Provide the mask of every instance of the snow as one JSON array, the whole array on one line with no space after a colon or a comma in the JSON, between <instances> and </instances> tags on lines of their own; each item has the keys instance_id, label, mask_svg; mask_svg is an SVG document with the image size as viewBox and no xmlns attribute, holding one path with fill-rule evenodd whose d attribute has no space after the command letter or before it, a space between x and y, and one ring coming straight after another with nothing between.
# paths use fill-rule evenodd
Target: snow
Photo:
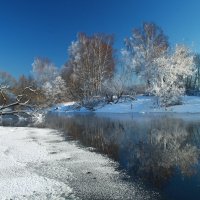
<instances>
[{"instance_id":1,"label":"snow","mask_svg":"<svg viewBox=\"0 0 200 200\"><path fill-rule=\"evenodd\" d=\"M63 141L62 134L55 130L23 127L0 127L0 199L3 200L9 199L22 200L38 200L91 199L152 199L152 196L157 196L155 193L151 194L137 184L132 184L122 181L124 174L116 170L117 164L106 157L78 146L77 143L67 141Z\"/></svg>"},{"instance_id":2,"label":"snow","mask_svg":"<svg viewBox=\"0 0 200 200\"><path fill-rule=\"evenodd\" d=\"M172 112L181 113L200 113L200 97L190 96L184 96L183 99L183 103L182 105L172 106L170 108Z\"/></svg>"},{"instance_id":3,"label":"snow","mask_svg":"<svg viewBox=\"0 0 200 200\"><path fill-rule=\"evenodd\" d=\"M135 101L130 101L120 102L116 104L108 104L100 108L98 108L93 112L100 113L161 113L165 112L182 113L200 113L200 97L196 96L183 96L182 99L182 105L178 105L166 107L159 107L156 102L156 97L152 96L144 96L140 95L138 96L137 96ZM82 108L78 110L73 109L73 104L74 106L75 102L69 102L67 103L58 105L56 110L52 108L52 111L68 113L73 112L89 112L84 108Z\"/></svg>"},{"instance_id":4,"label":"snow","mask_svg":"<svg viewBox=\"0 0 200 200\"><path fill-rule=\"evenodd\" d=\"M0 127L0 187L0 199L51 199L55 198L64 199L58 195L64 193L66 197L71 195L72 189L68 186L61 182L44 177L32 172L27 166L30 165L34 165L35 162L39 163L50 160L57 158L50 156L48 151L46 147L41 145L38 141L34 141L31 136L43 133L43 136L47 135L51 130L40 129L26 128L10 128Z\"/></svg>"}]
</instances>

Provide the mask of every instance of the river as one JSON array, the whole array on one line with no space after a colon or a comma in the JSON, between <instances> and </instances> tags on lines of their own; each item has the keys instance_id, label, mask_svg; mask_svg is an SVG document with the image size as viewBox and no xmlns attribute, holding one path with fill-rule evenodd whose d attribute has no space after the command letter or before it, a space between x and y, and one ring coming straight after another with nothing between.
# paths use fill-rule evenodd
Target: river
<instances>
[{"instance_id":1,"label":"river","mask_svg":"<svg viewBox=\"0 0 200 200\"><path fill-rule=\"evenodd\" d=\"M116 170L123 175L121 179L130 185L139 185L143 190L156 195L156 197L150 197L154 199L179 200L194 199L198 199L200 195L200 115L196 114L185 114L183 115L173 114L87 114L49 114L47 118L46 127L53 128L62 131L62 137L67 141L76 141L81 148L104 155L114 161L117 165ZM84 194L89 192L76 186L76 191L81 198Z\"/></svg>"}]
</instances>

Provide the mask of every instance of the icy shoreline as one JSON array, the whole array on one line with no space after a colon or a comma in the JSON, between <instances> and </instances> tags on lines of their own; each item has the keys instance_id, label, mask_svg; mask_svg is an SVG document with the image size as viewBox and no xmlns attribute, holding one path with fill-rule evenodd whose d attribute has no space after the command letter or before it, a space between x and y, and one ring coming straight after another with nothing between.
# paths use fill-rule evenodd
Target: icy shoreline
<instances>
[{"instance_id":1,"label":"icy shoreline","mask_svg":"<svg viewBox=\"0 0 200 200\"><path fill-rule=\"evenodd\" d=\"M13 127L0 127L0 200L11 199L33 200L76 199L147 199L151 199L153 194L146 191L139 186L122 181L122 174L116 170L116 163L101 155L79 147L73 142L63 141L63 137L56 130L48 129Z\"/></svg>"}]
</instances>

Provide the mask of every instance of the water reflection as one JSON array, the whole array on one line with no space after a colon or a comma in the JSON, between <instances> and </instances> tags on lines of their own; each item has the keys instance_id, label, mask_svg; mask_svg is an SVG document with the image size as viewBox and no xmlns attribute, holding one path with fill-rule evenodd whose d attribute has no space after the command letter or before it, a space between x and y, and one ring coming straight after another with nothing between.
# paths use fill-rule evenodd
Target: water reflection
<instances>
[{"instance_id":1,"label":"water reflection","mask_svg":"<svg viewBox=\"0 0 200 200\"><path fill-rule=\"evenodd\" d=\"M132 147L128 150L130 156L128 159L129 165L134 174L145 179L149 180L154 183L157 187L161 187L173 175L174 171L178 168L183 175L190 176L196 173L196 168L198 163L199 155L199 150L195 145L190 142L192 136L187 130L187 128L183 122L183 121L174 119L164 118L164 119L151 120L151 126L147 129L146 136L145 140L141 140L136 143L132 142Z\"/></svg>"},{"instance_id":2,"label":"water reflection","mask_svg":"<svg viewBox=\"0 0 200 200\"><path fill-rule=\"evenodd\" d=\"M70 116L50 114L47 118L47 123L48 127L64 130L64 135L66 138L71 137L74 139L79 140L81 144L87 147L94 147L96 151L106 154L120 163L121 169L126 169L133 180L143 180L145 183L161 189L167 187L173 177L179 174L183 177L190 177L195 176L198 172L200 153L200 122L181 119L171 116L163 116L165 115L151 117L147 116L136 116L136 117L128 115L99 116L95 115L80 115ZM195 185L197 194L200 195L199 189Z\"/></svg>"}]
</instances>

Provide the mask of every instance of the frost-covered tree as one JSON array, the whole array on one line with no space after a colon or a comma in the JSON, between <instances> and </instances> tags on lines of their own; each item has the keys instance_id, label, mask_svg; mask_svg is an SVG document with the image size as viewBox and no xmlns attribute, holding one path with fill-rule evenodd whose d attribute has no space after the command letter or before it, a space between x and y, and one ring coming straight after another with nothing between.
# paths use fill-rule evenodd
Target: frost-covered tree
<instances>
[{"instance_id":1,"label":"frost-covered tree","mask_svg":"<svg viewBox=\"0 0 200 200\"><path fill-rule=\"evenodd\" d=\"M0 71L0 104L5 104L11 101L13 97L13 89L16 83L16 82L15 78L11 77L13 76L8 73L3 71Z\"/></svg>"},{"instance_id":2,"label":"frost-covered tree","mask_svg":"<svg viewBox=\"0 0 200 200\"><path fill-rule=\"evenodd\" d=\"M194 86L196 90L200 91L200 54L196 54L194 57L194 61L196 69L195 78L194 82Z\"/></svg>"},{"instance_id":3,"label":"frost-covered tree","mask_svg":"<svg viewBox=\"0 0 200 200\"><path fill-rule=\"evenodd\" d=\"M154 63L152 73L153 71L152 76L150 84L148 91L158 97L161 106L167 106L176 104L180 102L180 97L184 94L185 90L185 79L193 74L195 70L194 66L194 62L193 55L187 47L183 45L177 45L175 49L171 54L165 55L154 60Z\"/></svg>"},{"instance_id":4,"label":"frost-covered tree","mask_svg":"<svg viewBox=\"0 0 200 200\"><path fill-rule=\"evenodd\" d=\"M133 31L131 37L127 38L125 41L125 49L122 51L125 63L129 68L134 70L136 73L138 75L144 80L147 88L147 90L150 85L150 82L152 78L154 69L154 60L158 58L166 53L169 46L167 37L165 35L160 27L153 23L149 23L145 22L142 27L137 29L133 29Z\"/></svg>"},{"instance_id":5,"label":"frost-covered tree","mask_svg":"<svg viewBox=\"0 0 200 200\"><path fill-rule=\"evenodd\" d=\"M26 101L29 99L29 104L36 105L40 105L44 100L44 93L45 92L41 91L41 86L39 86L39 83L32 77L34 76L29 76L21 75L18 80L17 80L15 85L13 91L15 95L16 96L22 92L25 88L29 87L36 91L37 95L29 90L29 92L27 89L26 94L28 95L24 95L23 100Z\"/></svg>"},{"instance_id":6,"label":"frost-covered tree","mask_svg":"<svg viewBox=\"0 0 200 200\"><path fill-rule=\"evenodd\" d=\"M0 71L0 85L4 85L5 86L6 85L12 87L15 85L16 81L14 77L8 73L3 71Z\"/></svg>"},{"instance_id":7,"label":"frost-covered tree","mask_svg":"<svg viewBox=\"0 0 200 200\"><path fill-rule=\"evenodd\" d=\"M32 70L33 76L37 85L39 92L40 90L41 98L43 94L43 104L45 104L47 106L51 105L51 104L60 102L65 99L66 93L66 86L65 82L60 75L59 72L58 68L51 62L47 59L40 58L36 58L33 63L32 66L33 69Z\"/></svg>"},{"instance_id":8,"label":"frost-covered tree","mask_svg":"<svg viewBox=\"0 0 200 200\"><path fill-rule=\"evenodd\" d=\"M186 78L192 75L194 71L194 67L193 56L190 51L186 46L182 45L177 45L174 51L170 51L167 37L164 34L161 28L156 25L152 23L144 23L142 28L138 29L134 29L132 36L125 41L126 48L122 52L123 59L125 64L128 69L133 69L141 78L145 82L146 88L146 92L153 94L158 97L159 102L161 106L167 106L176 104L180 102L180 96L184 94L185 90L185 82Z\"/></svg>"},{"instance_id":9,"label":"frost-covered tree","mask_svg":"<svg viewBox=\"0 0 200 200\"><path fill-rule=\"evenodd\" d=\"M56 67L51 61L46 58L35 58L33 63L32 66L32 72L33 76L37 82L37 84L41 86L42 85L46 82L53 80L57 77L59 73L58 74L58 69Z\"/></svg>"},{"instance_id":10,"label":"frost-covered tree","mask_svg":"<svg viewBox=\"0 0 200 200\"><path fill-rule=\"evenodd\" d=\"M51 104L61 102L65 97L65 93L66 87L65 82L62 78L61 76L57 76L53 81L49 82L50 81L45 82L45 83L42 88L46 97L46 99L48 102L48 104Z\"/></svg>"},{"instance_id":11,"label":"frost-covered tree","mask_svg":"<svg viewBox=\"0 0 200 200\"><path fill-rule=\"evenodd\" d=\"M106 98L107 103L113 102L117 103L122 96L125 90L125 85L123 81L122 77L115 75L116 76L112 77L112 79L107 80L103 83L104 93L104 94ZM115 102L114 100L115 98Z\"/></svg>"},{"instance_id":12,"label":"frost-covered tree","mask_svg":"<svg viewBox=\"0 0 200 200\"><path fill-rule=\"evenodd\" d=\"M63 70L63 75L66 81L71 95L73 99L82 100L86 100L94 96L101 94L102 90L102 85L104 81L112 76L114 69L115 63L114 65L113 41L113 37L111 36L100 34L96 34L92 36L88 36L82 32L78 37L77 41L73 42L72 43L68 50L69 54L69 61L65 66Z\"/></svg>"},{"instance_id":13,"label":"frost-covered tree","mask_svg":"<svg viewBox=\"0 0 200 200\"><path fill-rule=\"evenodd\" d=\"M194 56L194 60L195 70L196 68L195 72L192 76L188 76L185 82L186 92L187 94L192 95L199 94L200 88L200 56L199 54L195 54Z\"/></svg>"}]
</instances>

